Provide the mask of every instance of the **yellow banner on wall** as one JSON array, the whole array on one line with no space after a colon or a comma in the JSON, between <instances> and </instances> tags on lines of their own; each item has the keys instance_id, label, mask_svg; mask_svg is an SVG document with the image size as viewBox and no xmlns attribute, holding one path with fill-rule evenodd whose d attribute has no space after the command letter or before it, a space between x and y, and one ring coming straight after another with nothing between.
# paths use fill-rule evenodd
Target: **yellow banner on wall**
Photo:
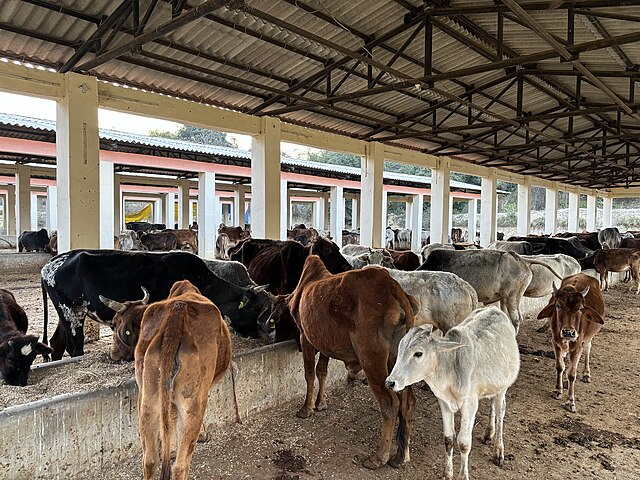
<instances>
[{"instance_id":1,"label":"yellow banner on wall","mask_svg":"<svg viewBox=\"0 0 640 480\"><path fill-rule=\"evenodd\" d=\"M150 220L153 212L151 203L149 203L139 211L134 213L125 215L125 219L126 223L133 222L137 222L141 221Z\"/></svg>"}]
</instances>

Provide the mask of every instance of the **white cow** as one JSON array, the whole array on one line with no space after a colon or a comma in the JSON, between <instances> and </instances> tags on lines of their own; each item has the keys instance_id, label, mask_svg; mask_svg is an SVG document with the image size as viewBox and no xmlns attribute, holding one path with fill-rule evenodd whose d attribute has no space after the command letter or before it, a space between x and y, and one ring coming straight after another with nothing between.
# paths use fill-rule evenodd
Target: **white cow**
<instances>
[{"instance_id":1,"label":"white cow","mask_svg":"<svg viewBox=\"0 0 640 480\"><path fill-rule=\"evenodd\" d=\"M460 324L452 329L441 339L433 336L430 324L412 328L400 342L396 364L385 383L388 388L397 392L424 379L440 402L446 453L444 478L453 479L453 451L455 430L454 413L461 411L460 429L457 440L461 456L460 478L468 479L468 459L472 443L472 433L479 400L485 398L492 398L491 415L483 440L494 442L494 463L501 466L504 460L503 423L506 407L506 391L515 381L519 371L520 361L515 329L506 315L494 306L476 310Z\"/></svg>"},{"instance_id":2,"label":"white cow","mask_svg":"<svg viewBox=\"0 0 640 480\"><path fill-rule=\"evenodd\" d=\"M553 255L520 255L526 261L533 260L544 263L548 267L538 264L530 264L532 274L532 278L524 294L525 297L538 298L554 293L553 288L554 282L559 283L558 277L551 272L557 272L562 278L581 272L581 267L578 261L574 258L564 254L555 254Z\"/></svg>"}]
</instances>

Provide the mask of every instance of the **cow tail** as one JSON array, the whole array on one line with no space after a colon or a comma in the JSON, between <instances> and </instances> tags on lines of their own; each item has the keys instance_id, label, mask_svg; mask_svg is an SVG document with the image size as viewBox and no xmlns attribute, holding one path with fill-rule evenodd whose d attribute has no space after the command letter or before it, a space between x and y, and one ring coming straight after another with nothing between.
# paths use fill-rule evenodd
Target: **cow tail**
<instances>
[{"instance_id":1,"label":"cow tail","mask_svg":"<svg viewBox=\"0 0 640 480\"><path fill-rule=\"evenodd\" d=\"M544 262L532 259L527 259L526 261L529 265L530 267L533 263L534 264L546 267L552 274L561 280L565 277L559 274L549 265Z\"/></svg>"},{"instance_id":2,"label":"cow tail","mask_svg":"<svg viewBox=\"0 0 640 480\"><path fill-rule=\"evenodd\" d=\"M41 278L41 284L43 299L43 313L44 317L43 326L43 338L42 343L49 346L48 341L48 298L47 291L45 283L45 279Z\"/></svg>"},{"instance_id":3,"label":"cow tail","mask_svg":"<svg viewBox=\"0 0 640 480\"><path fill-rule=\"evenodd\" d=\"M173 383L180 368L178 353L183 331L183 327L187 314L187 304L182 301L174 301L171 305L171 311L166 322L160 352L160 386L162 431L161 429L162 447L161 471L160 480L170 480L171 476L171 427L172 423L171 408L173 401Z\"/></svg>"},{"instance_id":4,"label":"cow tail","mask_svg":"<svg viewBox=\"0 0 640 480\"><path fill-rule=\"evenodd\" d=\"M419 309L419 305L413 296L405 293L397 282L396 283L393 294L394 297L405 314L404 319L404 323L408 329L413 327L415 322L415 315Z\"/></svg>"}]
</instances>

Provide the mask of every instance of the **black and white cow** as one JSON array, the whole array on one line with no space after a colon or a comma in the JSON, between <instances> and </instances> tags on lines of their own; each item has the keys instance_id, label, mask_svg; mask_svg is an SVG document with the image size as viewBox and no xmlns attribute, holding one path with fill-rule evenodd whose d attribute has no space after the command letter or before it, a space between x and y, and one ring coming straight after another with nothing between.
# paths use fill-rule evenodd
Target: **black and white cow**
<instances>
[{"instance_id":1,"label":"black and white cow","mask_svg":"<svg viewBox=\"0 0 640 480\"><path fill-rule=\"evenodd\" d=\"M59 317L59 324L51 340L54 360L61 358L65 350L72 356L83 355L84 334L83 327L85 315L101 323L110 325L115 312L100 301L99 295L120 302L139 299L141 287L145 287L149 293L151 303L166 298L174 282L187 279L218 307L223 315L228 317L231 326L242 336L259 337L258 325L265 325L271 311L272 303L270 298L261 287L238 287L215 275L199 257L187 252L172 252L164 253L97 250L76 250L61 254L51 259L43 268L41 273L44 305L44 338L46 343L48 319L46 295L51 298Z\"/></svg>"},{"instance_id":2,"label":"black and white cow","mask_svg":"<svg viewBox=\"0 0 640 480\"><path fill-rule=\"evenodd\" d=\"M24 249L28 252L33 251L40 252L44 252L46 247L49 245L50 239L47 230L43 228L37 231L25 231L20 234L18 238L18 249L21 253Z\"/></svg>"}]
</instances>

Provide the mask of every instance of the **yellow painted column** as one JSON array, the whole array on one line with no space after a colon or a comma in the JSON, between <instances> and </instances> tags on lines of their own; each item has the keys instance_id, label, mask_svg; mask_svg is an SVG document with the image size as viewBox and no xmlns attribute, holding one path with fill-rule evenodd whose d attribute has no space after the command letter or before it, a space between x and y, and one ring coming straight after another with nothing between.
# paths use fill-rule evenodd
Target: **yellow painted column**
<instances>
[{"instance_id":1,"label":"yellow painted column","mask_svg":"<svg viewBox=\"0 0 640 480\"><path fill-rule=\"evenodd\" d=\"M58 218L58 248L59 252L82 248L100 248L100 190L97 80L93 77L70 73L64 75L63 97L57 104L56 148L57 154Z\"/></svg>"},{"instance_id":2,"label":"yellow painted column","mask_svg":"<svg viewBox=\"0 0 640 480\"><path fill-rule=\"evenodd\" d=\"M251 223L252 237L257 238L279 239L281 235L281 201L280 158L281 123L279 119L267 117L261 117L261 133L252 138L252 144Z\"/></svg>"},{"instance_id":3,"label":"yellow painted column","mask_svg":"<svg viewBox=\"0 0 640 480\"><path fill-rule=\"evenodd\" d=\"M360 227L360 244L377 248L383 247L384 238L382 237L383 225L383 177L384 155L384 145L377 142L369 142L366 147L366 152L362 162L361 186Z\"/></svg>"}]
</instances>

